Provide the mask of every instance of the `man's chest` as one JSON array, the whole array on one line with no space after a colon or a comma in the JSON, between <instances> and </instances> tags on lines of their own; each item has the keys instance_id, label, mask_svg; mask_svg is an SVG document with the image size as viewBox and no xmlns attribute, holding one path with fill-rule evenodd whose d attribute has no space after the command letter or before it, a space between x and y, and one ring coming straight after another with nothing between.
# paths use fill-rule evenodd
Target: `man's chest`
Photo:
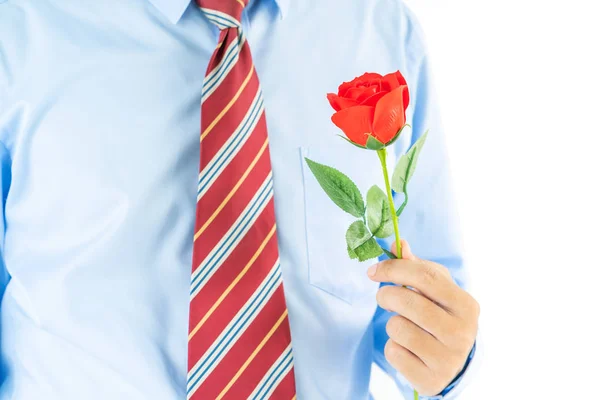
<instances>
[{"instance_id":1,"label":"man's chest","mask_svg":"<svg viewBox=\"0 0 600 400\"><path fill-rule=\"evenodd\" d=\"M77 237L81 232L81 220L101 232L108 221L115 221L116 230L131 232L147 227L141 238L150 243L163 234L158 229L184 221L174 242L184 242L193 223L199 165L201 106L205 71L219 39L217 34L197 12L173 27L139 21L139 27L100 25L70 21L66 28L42 25L26 40L22 66L28 73L16 76L4 141L11 150L13 178L5 215L13 227L27 229L41 224L60 237ZM345 231L354 218L338 210L322 192L306 168L305 157L336 167L353 179L364 194L372 184L383 184L379 164L374 154L348 145L330 120L332 111L325 97L341 83L367 71L387 72L401 67L385 36L375 29L349 29L340 37L335 35L343 26L343 21L333 21L327 13L306 14L304 22L268 20L264 15L244 25L263 93L273 174L276 212L283 269L292 270L298 283L307 280L313 285L350 303L375 289L375 285L366 286L363 270L346 258ZM46 212L34 215L27 211L39 207L42 198ZM325 31L308 28L329 23Z\"/></svg>"},{"instance_id":2,"label":"man's chest","mask_svg":"<svg viewBox=\"0 0 600 400\"><path fill-rule=\"evenodd\" d=\"M12 124L20 129L7 129L3 141L10 144L13 162L31 165L30 183L52 181L68 190L85 187L84 181L109 181L126 189L134 196L146 195L157 186L157 177L194 180L198 167L201 102L205 71L219 36L198 16L190 29L151 27L110 31L111 26L101 27L82 23L62 30L55 26L44 26L24 44L32 52L45 48L22 63L28 74L16 77L11 116ZM309 153L334 159L340 168L349 168L357 181L370 181L369 169L376 170L376 163L367 163L368 155L348 148L335 134L341 133L330 123L331 110L324 95L335 90L338 84L368 70L385 71L395 68L393 57L382 50L384 40L378 32L349 31L342 39L316 32L299 23L269 25L267 21L247 23L247 39L251 47L264 98L275 179L286 177L298 178L302 173L301 156ZM326 16L307 17L306 26L326 23Z\"/></svg>"}]
</instances>

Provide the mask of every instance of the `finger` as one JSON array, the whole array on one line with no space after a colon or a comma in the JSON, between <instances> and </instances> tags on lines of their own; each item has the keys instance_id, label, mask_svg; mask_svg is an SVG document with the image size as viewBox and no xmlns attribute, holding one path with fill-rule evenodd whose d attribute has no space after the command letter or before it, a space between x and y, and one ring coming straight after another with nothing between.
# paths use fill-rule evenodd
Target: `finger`
<instances>
[{"instance_id":1,"label":"finger","mask_svg":"<svg viewBox=\"0 0 600 400\"><path fill-rule=\"evenodd\" d=\"M402 254L402 260L423 261L413 253L410 244L405 240L401 238L402 248L401 246ZM450 272L447 268L442 265L435 263L430 263L446 276L451 279L452 279ZM392 251L397 257L397 250L395 244L397 242L393 242L392 247Z\"/></svg>"},{"instance_id":2,"label":"finger","mask_svg":"<svg viewBox=\"0 0 600 400\"><path fill-rule=\"evenodd\" d=\"M435 367L440 355L447 351L444 345L428 332L418 326L408 319L400 315L390 317L386 325L386 331L389 337L396 343L409 350L430 368Z\"/></svg>"},{"instance_id":3,"label":"finger","mask_svg":"<svg viewBox=\"0 0 600 400\"><path fill-rule=\"evenodd\" d=\"M386 310L397 313L408 319L432 335L437 339L445 343L446 339L445 328L454 324L453 318L442 308L425 297L418 293L405 287L395 286L384 286L378 290L376 298L379 305Z\"/></svg>"},{"instance_id":4,"label":"finger","mask_svg":"<svg viewBox=\"0 0 600 400\"><path fill-rule=\"evenodd\" d=\"M409 286L414 288L433 301L439 304L450 312L458 311L453 306L460 303L461 297L465 295L460 288L453 281L450 276L442 272L439 265L428 261L418 260L384 260L370 267L368 273L371 280L378 282L390 282L400 285Z\"/></svg>"},{"instance_id":5,"label":"finger","mask_svg":"<svg viewBox=\"0 0 600 400\"><path fill-rule=\"evenodd\" d=\"M409 244L406 240L402 239L401 240L402 259L415 260L419 259L412 253L412 252L411 248ZM391 249L392 253L397 256L398 256L397 251L396 242L393 242Z\"/></svg>"},{"instance_id":6,"label":"finger","mask_svg":"<svg viewBox=\"0 0 600 400\"><path fill-rule=\"evenodd\" d=\"M420 394L426 395L424 386L431 378L431 372L425 364L420 359L407 349L396 343L392 340L389 340L386 344L384 351L385 356L388 362L407 379Z\"/></svg>"},{"instance_id":7,"label":"finger","mask_svg":"<svg viewBox=\"0 0 600 400\"><path fill-rule=\"evenodd\" d=\"M419 258L414 255L409 244L406 240L402 239L401 240L402 245L401 249L402 251L402 255L401 259L410 260L415 261L419 259ZM397 250L395 245L396 241L392 245L392 250L395 255L397 255ZM419 289L415 289L416 291L420 293Z\"/></svg>"}]
</instances>

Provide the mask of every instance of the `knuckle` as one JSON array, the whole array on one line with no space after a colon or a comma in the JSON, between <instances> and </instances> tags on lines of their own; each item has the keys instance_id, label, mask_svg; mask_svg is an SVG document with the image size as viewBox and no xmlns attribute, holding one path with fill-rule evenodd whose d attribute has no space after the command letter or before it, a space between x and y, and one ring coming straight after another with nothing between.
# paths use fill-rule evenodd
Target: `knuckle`
<instances>
[{"instance_id":1,"label":"knuckle","mask_svg":"<svg viewBox=\"0 0 600 400\"><path fill-rule=\"evenodd\" d=\"M458 308L462 303L462 296L460 292L460 290L453 290L448 292L447 297L448 295L448 303ZM453 314L455 313L454 310L449 311Z\"/></svg>"},{"instance_id":2,"label":"knuckle","mask_svg":"<svg viewBox=\"0 0 600 400\"><path fill-rule=\"evenodd\" d=\"M414 308L418 305L416 303L417 297L416 293L409 289L403 288L402 292L401 293L401 300L405 305L408 308Z\"/></svg>"},{"instance_id":3,"label":"knuckle","mask_svg":"<svg viewBox=\"0 0 600 400\"><path fill-rule=\"evenodd\" d=\"M404 336L406 336L406 322L403 317L397 316L392 316L388 321L386 325L386 331L389 337L395 339L396 341L400 340Z\"/></svg>"},{"instance_id":4,"label":"knuckle","mask_svg":"<svg viewBox=\"0 0 600 400\"><path fill-rule=\"evenodd\" d=\"M462 317L466 322L467 326L472 330L477 330L479 320L481 311L480 305L469 293L465 292L465 298L463 304L465 304L464 309L464 313Z\"/></svg>"},{"instance_id":5,"label":"knuckle","mask_svg":"<svg viewBox=\"0 0 600 400\"><path fill-rule=\"evenodd\" d=\"M398 346L392 340L388 340L384 348L384 355L387 361L394 365L396 364L397 360L396 361L397 353L395 350L395 346Z\"/></svg>"},{"instance_id":6,"label":"knuckle","mask_svg":"<svg viewBox=\"0 0 600 400\"><path fill-rule=\"evenodd\" d=\"M479 318L481 311L481 307L478 301L469 294L469 298L471 299L471 306L474 317L477 319Z\"/></svg>"},{"instance_id":7,"label":"knuckle","mask_svg":"<svg viewBox=\"0 0 600 400\"><path fill-rule=\"evenodd\" d=\"M452 350L447 350L438 352L434 371L437 376L442 375L444 370L452 364L453 354Z\"/></svg>"},{"instance_id":8,"label":"knuckle","mask_svg":"<svg viewBox=\"0 0 600 400\"><path fill-rule=\"evenodd\" d=\"M463 331L459 336L458 334L457 343L458 348L461 352L469 351L473 345L475 340L475 334L473 333L469 330L470 331Z\"/></svg>"},{"instance_id":9,"label":"knuckle","mask_svg":"<svg viewBox=\"0 0 600 400\"><path fill-rule=\"evenodd\" d=\"M433 283L439 279L440 271L436 267L432 265L427 263L423 263L421 271L421 279L424 283L429 284Z\"/></svg>"},{"instance_id":10,"label":"knuckle","mask_svg":"<svg viewBox=\"0 0 600 400\"><path fill-rule=\"evenodd\" d=\"M452 280L452 275L450 271L446 266L439 264L438 263L438 268L439 268L443 276Z\"/></svg>"},{"instance_id":11,"label":"knuckle","mask_svg":"<svg viewBox=\"0 0 600 400\"><path fill-rule=\"evenodd\" d=\"M397 320L397 316L394 316L390 318L386 324L386 332L389 337L395 339L397 339L398 335L400 331L399 324Z\"/></svg>"},{"instance_id":12,"label":"knuckle","mask_svg":"<svg viewBox=\"0 0 600 400\"><path fill-rule=\"evenodd\" d=\"M452 326L449 345L453 348L461 352L468 348L470 350L475 340L476 330L473 329L468 325L461 321L456 321Z\"/></svg>"},{"instance_id":13,"label":"knuckle","mask_svg":"<svg viewBox=\"0 0 600 400\"><path fill-rule=\"evenodd\" d=\"M389 309L391 306L392 299L394 290L398 288L391 286L383 286L377 291L376 296L376 300L380 307L384 308L385 309Z\"/></svg>"},{"instance_id":14,"label":"knuckle","mask_svg":"<svg viewBox=\"0 0 600 400\"><path fill-rule=\"evenodd\" d=\"M450 367L445 367L437 369L432 369L427 380L427 385L426 392L423 392L424 395L429 396L435 396L442 392L450 382L452 379L452 372Z\"/></svg>"},{"instance_id":15,"label":"knuckle","mask_svg":"<svg viewBox=\"0 0 600 400\"><path fill-rule=\"evenodd\" d=\"M391 281L392 279L392 265L391 260L386 260L382 262L381 262L379 267L378 268L379 272L383 278L387 281Z\"/></svg>"},{"instance_id":16,"label":"knuckle","mask_svg":"<svg viewBox=\"0 0 600 400\"><path fill-rule=\"evenodd\" d=\"M430 370L430 373L424 378L419 390L419 394L428 397L433 397L437 395L443 391L445 387L444 383L440 383L444 381L439 377L439 372L434 370Z\"/></svg>"},{"instance_id":17,"label":"knuckle","mask_svg":"<svg viewBox=\"0 0 600 400\"><path fill-rule=\"evenodd\" d=\"M445 368L443 372L443 377L447 379L451 379L457 370L461 368L465 360L466 362L466 355L463 360L463 356L457 353L454 353L447 356L447 363L445 364Z\"/></svg>"}]
</instances>

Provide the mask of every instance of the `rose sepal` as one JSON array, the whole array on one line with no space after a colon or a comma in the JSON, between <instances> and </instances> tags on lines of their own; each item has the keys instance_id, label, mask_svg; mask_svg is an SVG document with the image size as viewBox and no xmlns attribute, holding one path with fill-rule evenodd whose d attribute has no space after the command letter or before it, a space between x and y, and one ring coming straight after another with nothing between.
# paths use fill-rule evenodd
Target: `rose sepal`
<instances>
[{"instance_id":1,"label":"rose sepal","mask_svg":"<svg viewBox=\"0 0 600 400\"><path fill-rule=\"evenodd\" d=\"M387 146L386 145L373 136L369 134L367 139L366 148L370 150L380 150Z\"/></svg>"},{"instance_id":2,"label":"rose sepal","mask_svg":"<svg viewBox=\"0 0 600 400\"><path fill-rule=\"evenodd\" d=\"M405 128L408 127L410 128L412 126L409 124L405 124L390 141L384 144L374 136L368 133L368 137L367 142L365 147L352 141L346 137L342 135L336 135L338 136L346 141L351 144L359 148L369 150L376 150L374 151L380 150L391 145L398 139Z\"/></svg>"},{"instance_id":3,"label":"rose sepal","mask_svg":"<svg viewBox=\"0 0 600 400\"><path fill-rule=\"evenodd\" d=\"M338 136L346 141L351 144L359 148L363 149L367 149L367 147L363 146L353 142L346 137L338 134L337 136Z\"/></svg>"}]
</instances>

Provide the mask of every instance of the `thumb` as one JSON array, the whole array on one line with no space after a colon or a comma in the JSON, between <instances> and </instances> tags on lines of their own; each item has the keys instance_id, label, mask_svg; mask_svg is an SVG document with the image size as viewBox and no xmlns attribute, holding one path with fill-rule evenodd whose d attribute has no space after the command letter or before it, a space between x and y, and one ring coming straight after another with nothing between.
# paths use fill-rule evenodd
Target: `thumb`
<instances>
[{"instance_id":1,"label":"thumb","mask_svg":"<svg viewBox=\"0 0 600 400\"><path fill-rule=\"evenodd\" d=\"M417 260L418 258L412 252L411 248L409 244L406 240L402 239L401 238L402 255L402 259L413 260ZM392 245L392 253L396 255L397 257L396 243L395 241Z\"/></svg>"}]
</instances>

